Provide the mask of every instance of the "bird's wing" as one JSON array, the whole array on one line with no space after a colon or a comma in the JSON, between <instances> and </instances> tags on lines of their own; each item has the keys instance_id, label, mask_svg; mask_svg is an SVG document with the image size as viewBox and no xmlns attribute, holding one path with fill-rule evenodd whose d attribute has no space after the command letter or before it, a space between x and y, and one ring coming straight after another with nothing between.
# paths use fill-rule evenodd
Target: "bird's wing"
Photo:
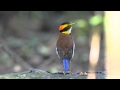
<instances>
[{"instance_id":1,"label":"bird's wing","mask_svg":"<svg viewBox=\"0 0 120 90\"><path fill-rule=\"evenodd\" d=\"M62 51L59 47L59 50L56 46L56 53L61 61L63 59L65 54L64 51Z\"/></svg>"},{"instance_id":2,"label":"bird's wing","mask_svg":"<svg viewBox=\"0 0 120 90\"><path fill-rule=\"evenodd\" d=\"M60 52L58 48L56 46L56 53L58 56L60 60L59 52Z\"/></svg>"},{"instance_id":3,"label":"bird's wing","mask_svg":"<svg viewBox=\"0 0 120 90\"><path fill-rule=\"evenodd\" d=\"M73 44L72 53L72 59L74 55L75 44L73 40Z\"/></svg>"}]
</instances>

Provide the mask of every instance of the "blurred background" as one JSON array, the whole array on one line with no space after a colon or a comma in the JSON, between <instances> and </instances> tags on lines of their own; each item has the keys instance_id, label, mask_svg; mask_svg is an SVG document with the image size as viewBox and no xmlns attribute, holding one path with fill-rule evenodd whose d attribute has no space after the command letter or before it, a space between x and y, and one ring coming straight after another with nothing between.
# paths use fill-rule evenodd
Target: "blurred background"
<instances>
[{"instance_id":1,"label":"blurred background","mask_svg":"<svg viewBox=\"0 0 120 90\"><path fill-rule=\"evenodd\" d=\"M83 71L88 71L89 69L89 65L91 58L91 57L95 57L96 65L96 69L97 71L101 71L105 70L104 55L104 43L103 16L104 16L102 11L72 11L0 11L0 74L4 74L14 72L20 72L28 70L31 68L46 70L46 71L53 72L62 71L63 69L62 63L60 61L56 54L56 44L59 34L59 30L58 30L61 23L68 21L73 22L77 22L77 24L73 27L72 31L72 35L76 46L74 56L72 60L71 59L72 64L71 68L73 73L77 73ZM91 44L92 45L97 48L97 51L91 48ZM94 36L97 36L95 40ZM89 54L93 51L93 54ZM97 43L92 43L92 41Z\"/></svg>"}]
</instances>

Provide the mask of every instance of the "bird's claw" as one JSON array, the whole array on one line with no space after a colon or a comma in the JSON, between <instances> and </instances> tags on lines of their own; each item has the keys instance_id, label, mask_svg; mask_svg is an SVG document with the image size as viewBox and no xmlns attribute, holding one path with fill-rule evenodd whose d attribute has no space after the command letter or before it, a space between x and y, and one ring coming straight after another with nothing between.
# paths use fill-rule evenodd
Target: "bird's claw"
<instances>
[{"instance_id":1,"label":"bird's claw","mask_svg":"<svg viewBox=\"0 0 120 90\"><path fill-rule=\"evenodd\" d=\"M63 71L64 76L65 75L69 74L72 75L72 72L70 71Z\"/></svg>"}]
</instances>

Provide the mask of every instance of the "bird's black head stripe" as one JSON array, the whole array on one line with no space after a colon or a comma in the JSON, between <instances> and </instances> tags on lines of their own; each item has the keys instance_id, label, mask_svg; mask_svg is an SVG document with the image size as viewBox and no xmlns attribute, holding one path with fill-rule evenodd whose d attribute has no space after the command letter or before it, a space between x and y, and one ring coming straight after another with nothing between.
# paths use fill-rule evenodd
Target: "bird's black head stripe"
<instances>
[{"instance_id":1,"label":"bird's black head stripe","mask_svg":"<svg viewBox=\"0 0 120 90\"><path fill-rule=\"evenodd\" d=\"M68 31L72 26L70 25L66 27L62 30L60 32Z\"/></svg>"}]
</instances>

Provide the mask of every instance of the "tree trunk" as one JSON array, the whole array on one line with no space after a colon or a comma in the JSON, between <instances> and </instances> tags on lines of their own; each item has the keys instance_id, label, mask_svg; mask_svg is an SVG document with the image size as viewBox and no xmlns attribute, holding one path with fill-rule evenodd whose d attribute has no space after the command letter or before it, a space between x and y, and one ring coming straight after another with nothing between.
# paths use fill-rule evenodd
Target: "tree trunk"
<instances>
[{"instance_id":1,"label":"tree trunk","mask_svg":"<svg viewBox=\"0 0 120 90\"><path fill-rule=\"evenodd\" d=\"M120 78L120 69L119 71L120 67L120 11L106 11L104 12L105 14L105 44L106 52L105 57L106 55L105 59L106 63L107 77L107 79L113 78L111 79L116 79Z\"/></svg>"}]
</instances>

